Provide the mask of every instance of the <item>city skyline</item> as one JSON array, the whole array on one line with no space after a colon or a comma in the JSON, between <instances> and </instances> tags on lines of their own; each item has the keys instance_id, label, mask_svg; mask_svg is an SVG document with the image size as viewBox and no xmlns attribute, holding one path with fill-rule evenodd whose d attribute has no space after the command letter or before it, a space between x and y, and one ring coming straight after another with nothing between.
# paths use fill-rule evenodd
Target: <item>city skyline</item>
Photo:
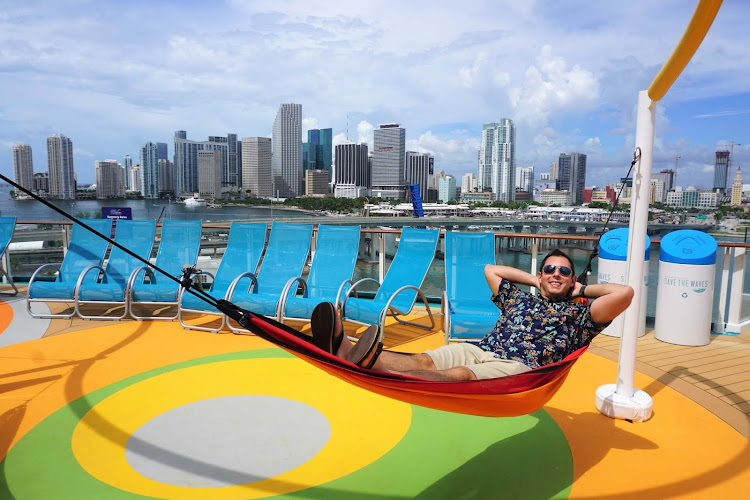
<instances>
[{"instance_id":1,"label":"city skyline","mask_svg":"<svg viewBox=\"0 0 750 500\"><path fill-rule=\"evenodd\" d=\"M540 174L562 153L580 152L587 155L587 184L603 185L624 175L632 155L636 93L646 88L679 40L693 12L681 2L592 5L577 2L477 3L459 8L422 2L396 5L386 14L368 4L311 6L299 2L208 5L164 2L157 5L135 2L124 5L109 2L69 5L33 1L6 8L0 19L0 36L9 50L0 54L0 161L0 172L12 176L12 144L30 144L35 152L35 172L44 170L45 137L60 133L72 138L79 184L94 183L95 161L137 155L141 145L149 141L169 143L175 130L188 130L195 139L236 132L239 137L269 137L279 102L297 102L303 105L302 136L310 129L333 128L333 146L348 138L372 146L372 130L380 124L398 122L407 130L406 150L433 154L436 166L459 179L466 173L475 174L482 124L509 117L517 127L516 165L533 165ZM735 142L733 168L750 159L750 141L742 137L750 124L750 97L745 84L750 68L743 41L748 38L741 21L750 15L750 7L741 1L726 0L698 53L658 107L653 171L674 167L673 156L680 156L678 183L691 178L698 187L711 188L716 146ZM418 31L408 21L430 6L430 22Z\"/></svg>"}]
</instances>

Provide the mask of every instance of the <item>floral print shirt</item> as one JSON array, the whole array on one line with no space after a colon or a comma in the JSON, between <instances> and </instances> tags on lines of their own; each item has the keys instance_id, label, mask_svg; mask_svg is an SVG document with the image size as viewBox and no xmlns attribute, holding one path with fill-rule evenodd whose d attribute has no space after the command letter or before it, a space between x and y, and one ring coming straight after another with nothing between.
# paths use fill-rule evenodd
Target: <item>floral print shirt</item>
<instances>
[{"instance_id":1,"label":"floral print shirt","mask_svg":"<svg viewBox=\"0 0 750 500\"><path fill-rule=\"evenodd\" d=\"M523 291L509 281L502 279L498 292L492 299L500 310L500 317L493 331L476 344L481 348L491 352L498 358L518 361L530 367L535 368L559 361L572 352L586 345L609 324L596 324L591 318L590 305L583 305L564 300L552 301Z\"/></svg>"}]
</instances>

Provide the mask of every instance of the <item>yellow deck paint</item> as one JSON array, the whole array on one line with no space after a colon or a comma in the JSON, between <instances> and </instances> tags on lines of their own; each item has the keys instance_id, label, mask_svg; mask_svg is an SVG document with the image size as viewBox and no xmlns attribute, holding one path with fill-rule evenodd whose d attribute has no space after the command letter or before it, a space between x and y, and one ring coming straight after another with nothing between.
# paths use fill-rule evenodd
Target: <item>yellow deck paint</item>
<instances>
[{"instance_id":1,"label":"yellow deck paint","mask_svg":"<svg viewBox=\"0 0 750 500\"><path fill-rule=\"evenodd\" d=\"M408 430L411 419L411 406L352 387L298 359L247 359L205 364L168 372L131 385L93 407L83 418L74 431L72 442L75 458L91 475L108 484L140 495L174 498L201 498L228 499L257 498L296 491L328 482L356 471L381 457L400 441ZM160 483L139 474L129 466L125 458L125 447L128 439L141 425L169 410L198 400L244 394L285 397L308 405L320 411L329 421L332 431L329 441L317 455L303 465L270 479L244 485L215 488L190 488ZM273 377L275 372L284 372L284 377ZM345 461L336 460L342 455L349 457Z\"/></svg>"}]
</instances>

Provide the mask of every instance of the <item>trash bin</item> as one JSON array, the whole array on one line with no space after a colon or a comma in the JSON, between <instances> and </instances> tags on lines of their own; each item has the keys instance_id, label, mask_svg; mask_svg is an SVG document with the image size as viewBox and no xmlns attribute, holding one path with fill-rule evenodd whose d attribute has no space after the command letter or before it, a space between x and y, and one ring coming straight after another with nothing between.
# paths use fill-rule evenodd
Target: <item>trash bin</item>
<instances>
[{"instance_id":1,"label":"trash bin","mask_svg":"<svg viewBox=\"0 0 750 500\"><path fill-rule=\"evenodd\" d=\"M608 283L626 284L627 275L627 257L629 228L619 228L606 232L599 241L599 250L597 280L599 284ZM647 300L647 282L649 273L650 239L647 235L644 259L643 285L640 306L640 313L637 330L637 337L645 336ZM604 335L619 337L622 331L622 326L624 322L624 312L613 320L609 326L602 331Z\"/></svg>"},{"instance_id":2,"label":"trash bin","mask_svg":"<svg viewBox=\"0 0 750 500\"><path fill-rule=\"evenodd\" d=\"M715 275L717 242L711 235L695 230L677 230L666 235L661 241L661 245L658 278L655 326L655 337L662 341L680 345L695 346L709 344L710 337Z\"/></svg>"}]
</instances>

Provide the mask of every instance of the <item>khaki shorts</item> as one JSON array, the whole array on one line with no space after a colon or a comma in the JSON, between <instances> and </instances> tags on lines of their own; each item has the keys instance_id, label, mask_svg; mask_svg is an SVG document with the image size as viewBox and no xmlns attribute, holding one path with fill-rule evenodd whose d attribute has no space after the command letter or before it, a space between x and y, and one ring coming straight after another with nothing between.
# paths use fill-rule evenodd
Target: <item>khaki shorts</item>
<instances>
[{"instance_id":1,"label":"khaki shorts","mask_svg":"<svg viewBox=\"0 0 750 500\"><path fill-rule=\"evenodd\" d=\"M424 352L432 358L437 370L445 370L460 366L465 366L473 372L478 379L484 379L497 378L520 373L530 370L528 366L517 361L496 358L493 353L480 348L473 344L464 342L446 345L432 351Z\"/></svg>"}]
</instances>

